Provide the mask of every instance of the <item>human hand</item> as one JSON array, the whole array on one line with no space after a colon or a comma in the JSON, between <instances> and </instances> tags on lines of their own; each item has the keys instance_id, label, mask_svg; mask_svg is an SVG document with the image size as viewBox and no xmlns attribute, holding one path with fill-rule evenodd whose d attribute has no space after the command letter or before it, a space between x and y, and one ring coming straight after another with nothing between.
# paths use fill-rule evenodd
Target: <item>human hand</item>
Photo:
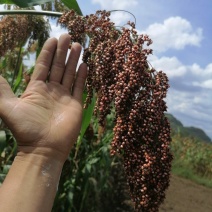
<instances>
[{"instance_id":1,"label":"human hand","mask_svg":"<svg viewBox=\"0 0 212 212\"><path fill-rule=\"evenodd\" d=\"M81 46L76 43L72 45L71 52L66 64L66 56L70 41L70 36L67 34L63 34L59 39L51 38L45 43L43 48L36 63L35 68L30 81L23 95L19 99L15 96L6 80L0 76L0 116L16 138L18 146L18 151L23 154L31 153L56 158L62 162L64 162L68 156L70 150L77 138L81 128L82 110L82 95L87 74L87 69L85 64L81 64L76 75L76 69L81 50Z\"/></svg>"}]
</instances>

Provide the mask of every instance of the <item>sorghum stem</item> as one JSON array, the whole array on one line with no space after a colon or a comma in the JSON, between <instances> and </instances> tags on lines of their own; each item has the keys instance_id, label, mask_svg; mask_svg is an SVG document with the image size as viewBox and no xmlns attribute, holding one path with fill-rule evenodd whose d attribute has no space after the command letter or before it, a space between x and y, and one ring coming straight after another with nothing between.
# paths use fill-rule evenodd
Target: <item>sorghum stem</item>
<instances>
[{"instance_id":1,"label":"sorghum stem","mask_svg":"<svg viewBox=\"0 0 212 212\"><path fill-rule=\"evenodd\" d=\"M29 10L3 10L5 11L0 11L0 15L9 15L14 14L12 15L17 14L21 14L36 15L41 15L52 16L59 17L64 13L59 12L45 11Z\"/></svg>"}]
</instances>

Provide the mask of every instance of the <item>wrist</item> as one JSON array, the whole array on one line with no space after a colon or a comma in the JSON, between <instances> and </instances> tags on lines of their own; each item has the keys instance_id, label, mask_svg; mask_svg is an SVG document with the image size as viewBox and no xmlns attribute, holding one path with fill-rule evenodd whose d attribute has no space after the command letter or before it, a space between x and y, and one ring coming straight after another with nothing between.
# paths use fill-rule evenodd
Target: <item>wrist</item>
<instances>
[{"instance_id":1,"label":"wrist","mask_svg":"<svg viewBox=\"0 0 212 212\"><path fill-rule=\"evenodd\" d=\"M59 183L60 177L64 163L62 160L58 159L58 157L54 157L50 154L51 152L41 152L36 149L36 151L32 152L28 152L18 151L18 152L14 160L13 165L16 164L17 168L18 167L24 171L28 172L32 172L32 176L34 177L37 175L35 181L39 181L40 186L48 187L52 186L50 187L56 192Z\"/></svg>"},{"instance_id":2,"label":"wrist","mask_svg":"<svg viewBox=\"0 0 212 212\"><path fill-rule=\"evenodd\" d=\"M24 153L20 151L15 158L8 174L0 189L0 195L1 201L5 203L0 205L0 211L25 211L30 211L34 212L39 211L51 211L51 210L58 186L63 165L61 161L56 160L49 157L32 153ZM6 198L9 196L11 198Z\"/></svg>"},{"instance_id":3,"label":"wrist","mask_svg":"<svg viewBox=\"0 0 212 212\"><path fill-rule=\"evenodd\" d=\"M56 150L50 149L52 148L40 147L22 146L18 146L18 149L16 159L32 163L32 164L40 166L43 164L47 164L51 163L56 165L57 166L63 166L63 165L67 158L67 156Z\"/></svg>"}]
</instances>

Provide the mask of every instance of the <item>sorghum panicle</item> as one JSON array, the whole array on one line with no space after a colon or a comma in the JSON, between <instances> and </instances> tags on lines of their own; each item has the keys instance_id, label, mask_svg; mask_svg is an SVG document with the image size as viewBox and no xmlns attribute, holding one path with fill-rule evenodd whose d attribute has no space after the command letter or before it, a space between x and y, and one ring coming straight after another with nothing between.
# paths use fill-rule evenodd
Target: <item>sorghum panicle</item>
<instances>
[{"instance_id":1,"label":"sorghum panicle","mask_svg":"<svg viewBox=\"0 0 212 212\"><path fill-rule=\"evenodd\" d=\"M135 204L135 211L158 211L159 206L163 201L165 197L165 191L169 185L169 180L172 157L169 147L171 141L170 134L170 127L167 119L164 114L167 108L164 100L169 87L167 75L161 71L158 72L148 65L147 57L153 50L144 48L144 46L149 46L153 41L146 35L138 35L134 23L128 23L129 27L118 30L110 20L110 13L105 11L98 11L94 14L85 17L79 16L73 11L65 13L58 22L67 27L73 42L82 42L86 35L90 37L89 46L84 50L83 61L87 63L89 69L86 87L88 93L85 106L89 105L94 92L97 96L96 106L94 112L99 118L99 123L103 125L106 117L110 112L113 106L115 107L115 125L113 130L114 134L111 144L111 155L118 153L123 155L125 172L129 186L132 199Z\"/></svg>"},{"instance_id":2,"label":"sorghum panicle","mask_svg":"<svg viewBox=\"0 0 212 212\"><path fill-rule=\"evenodd\" d=\"M24 16L17 15L15 16L6 16L1 19L0 24L0 47L1 45L0 52L0 57L4 55L7 51L13 49L21 42L25 41L29 35L29 33L26 29L28 28L28 21L27 16L23 15Z\"/></svg>"},{"instance_id":3,"label":"sorghum panicle","mask_svg":"<svg viewBox=\"0 0 212 212\"><path fill-rule=\"evenodd\" d=\"M50 26L47 21L45 21L43 17L39 16L19 15L5 15L7 16L3 16L0 20L0 57L4 56L8 51L12 51L15 47L22 47L27 41L28 39L28 45L29 47L33 44L35 40L38 40L38 47L42 47L44 43L49 36L50 28Z\"/></svg>"}]
</instances>

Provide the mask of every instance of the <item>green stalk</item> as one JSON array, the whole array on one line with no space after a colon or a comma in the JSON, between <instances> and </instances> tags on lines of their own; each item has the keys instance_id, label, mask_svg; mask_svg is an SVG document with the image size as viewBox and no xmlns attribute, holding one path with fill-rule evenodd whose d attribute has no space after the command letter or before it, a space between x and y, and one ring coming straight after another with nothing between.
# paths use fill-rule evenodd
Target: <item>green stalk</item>
<instances>
[{"instance_id":1,"label":"green stalk","mask_svg":"<svg viewBox=\"0 0 212 212\"><path fill-rule=\"evenodd\" d=\"M3 10L5 11L0 11L0 15L9 15L20 14L35 15L41 15L52 16L59 17L64 13L59 12L45 11L29 10Z\"/></svg>"},{"instance_id":2,"label":"green stalk","mask_svg":"<svg viewBox=\"0 0 212 212\"><path fill-rule=\"evenodd\" d=\"M13 86L15 79L16 78L20 68L19 66L22 52L22 44L19 49L18 57L16 62L15 71L13 75L12 82L11 81L11 86Z\"/></svg>"}]
</instances>

